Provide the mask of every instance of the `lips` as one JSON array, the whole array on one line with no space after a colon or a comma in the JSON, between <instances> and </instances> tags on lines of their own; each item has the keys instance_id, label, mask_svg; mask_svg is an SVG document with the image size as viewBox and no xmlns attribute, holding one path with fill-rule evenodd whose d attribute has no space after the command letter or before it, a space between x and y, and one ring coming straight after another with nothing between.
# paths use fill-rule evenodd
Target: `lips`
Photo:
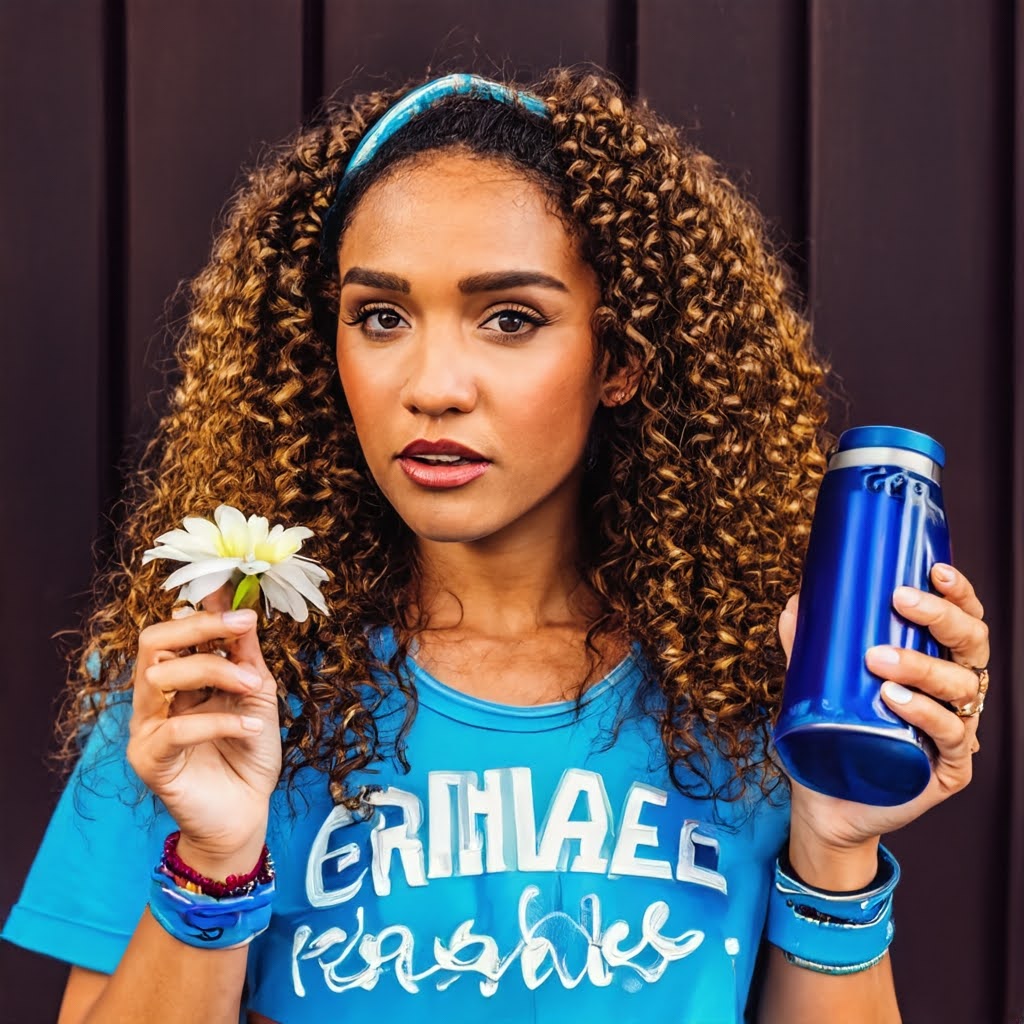
<instances>
[{"instance_id":1,"label":"lips","mask_svg":"<svg viewBox=\"0 0 1024 1024\"><path fill-rule=\"evenodd\" d=\"M399 464L408 478L418 485L430 489L447 489L461 487L480 477L491 466L491 462L473 449L450 440L443 439L438 441L417 440L406 446L398 456Z\"/></svg>"},{"instance_id":2,"label":"lips","mask_svg":"<svg viewBox=\"0 0 1024 1024\"><path fill-rule=\"evenodd\" d=\"M412 458L438 456L452 456L471 462L477 462L488 461L480 454L472 449L451 440L443 439L436 441L428 441L420 439L413 442L406 446L400 454L400 458Z\"/></svg>"}]
</instances>

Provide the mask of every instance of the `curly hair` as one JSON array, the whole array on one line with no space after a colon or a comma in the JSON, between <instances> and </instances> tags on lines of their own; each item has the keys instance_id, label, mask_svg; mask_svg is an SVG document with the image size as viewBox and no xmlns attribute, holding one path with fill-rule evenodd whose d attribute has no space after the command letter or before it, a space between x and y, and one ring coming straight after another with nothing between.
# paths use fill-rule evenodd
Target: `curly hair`
<instances>
[{"instance_id":1,"label":"curly hair","mask_svg":"<svg viewBox=\"0 0 1024 1024\"><path fill-rule=\"evenodd\" d=\"M637 395L623 406L599 412L600 458L585 478L583 576L604 608L589 627L587 643L619 630L640 643L664 698L660 729L675 786L694 793L711 778L707 739L731 762L740 791L779 776L764 754L785 671L775 625L785 598L797 589L816 491L825 469L825 366L813 352L792 280L770 245L762 217L715 163L641 103L628 100L612 78L593 70L556 69L529 88L548 103L549 166L539 168L492 132L450 132L434 148L455 144L511 163L545 182L601 283L594 337L613 365L640 367ZM260 630L266 662L279 684L287 778L304 765L326 772L336 801L358 801L345 780L383 757L373 714L384 694L367 638L367 626L392 625L403 657L421 623L408 621L408 596L417 579L414 538L379 492L364 464L332 354L338 275L320 252L340 176L358 140L405 90L393 90L326 105L314 121L251 174L230 205L210 261L190 285L190 312L177 344L178 384L125 489L125 517L111 561L96 573L93 604L69 654L69 691L61 726L68 755L113 695L129 690L140 630L168 616L173 598L161 589L158 566L141 564L142 551L187 515L208 515L222 502L315 531L305 550L332 573L323 591L333 614L299 623L276 617ZM410 683L392 671L389 682L405 691L408 724L416 706Z\"/></svg>"}]
</instances>

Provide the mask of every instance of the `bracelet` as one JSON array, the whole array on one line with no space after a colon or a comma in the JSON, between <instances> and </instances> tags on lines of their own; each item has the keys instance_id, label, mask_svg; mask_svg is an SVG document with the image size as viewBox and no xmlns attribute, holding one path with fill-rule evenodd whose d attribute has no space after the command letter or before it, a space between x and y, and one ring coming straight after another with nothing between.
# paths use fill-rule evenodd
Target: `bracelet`
<instances>
[{"instance_id":1,"label":"bracelet","mask_svg":"<svg viewBox=\"0 0 1024 1024\"><path fill-rule=\"evenodd\" d=\"M254 891L257 886L271 882L275 876L273 863L267 845L263 845L260 857L255 867L245 875L230 875L223 881L212 879L197 872L182 860L176 851L181 831L174 831L166 838L163 848L163 854L159 867L179 887L195 894L203 894L219 899L246 895Z\"/></svg>"},{"instance_id":2,"label":"bracelet","mask_svg":"<svg viewBox=\"0 0 1024 1024\"><path fill-rule=\"evenodd\" d=\"M879 845L879 871L871 888L851 893L833 893L810 887L776 863L775 880L769 896L766 939L783 951L787 962L808 969L831 974L846 974L866 970L879 962L885 954L893 938L892 895L900 876L899 865L890 852Z\"/></svg>"},{"instance_id":3,"label":"bracelet","mask_svg":"<svg viewBox=\"0 0 1024 1024\"><path fill-rule=\"evenodd\" d=\"M159 864L152 872L149 908L152 915L161 926L177 940L194 947L212 949L231 949L245 946L269 927L275 882L258 883L251 892L238 896L219 898L182 889Z\"/></svg>"}]
</instances>

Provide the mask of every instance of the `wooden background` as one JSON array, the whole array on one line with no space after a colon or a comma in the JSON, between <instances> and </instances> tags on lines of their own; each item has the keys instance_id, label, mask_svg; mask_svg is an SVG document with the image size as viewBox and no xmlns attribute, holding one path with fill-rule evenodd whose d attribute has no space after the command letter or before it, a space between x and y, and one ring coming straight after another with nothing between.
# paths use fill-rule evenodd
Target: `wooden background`
<instances>
[{"instance_id":1,"label":"wooden background","mask_svg":"<svg viewBox=\"0 0 1024 1024\"><path fill-rule=\"evenodd\" d=\"M322 96L438 69L513 72L582 60L605 64L730 168L768 214L806 290L819 346L831 359L850 401L835 410L834 428L881 420L936 434L949 450L946 490L957 561L976 582L993 633L992 686L972 788L889 841L903 863L893 961L907 1024L1017 1024L1024 1014L1024 374L1024 130L1024 16L1013 0L274 0L0 0L0 279L3 397L0 407L0 640L0 800L0 918L14 901L60 786L44 764L62 671L50 636L76 622L90 583L93 544L106 545L123 452L154 423L169 332L182 310L167 298L205 261L215 220L243 164L295 128ZM5 945L0 950L0 1021L28 1024L54 1020L65 967Z\"/></svg>"}]
</instances>

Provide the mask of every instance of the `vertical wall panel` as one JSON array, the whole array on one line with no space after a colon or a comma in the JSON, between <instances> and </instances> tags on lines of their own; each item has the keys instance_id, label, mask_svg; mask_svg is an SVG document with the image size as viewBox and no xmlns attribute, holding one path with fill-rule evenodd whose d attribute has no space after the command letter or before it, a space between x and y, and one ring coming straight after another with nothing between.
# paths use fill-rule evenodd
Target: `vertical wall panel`
<instances>
[{"instance_id":1,"label":"vertical wall panel","mask_svg":"<svg viewBox=\"0 0 1024 1024\"><path fill-rule=\"evenodd\" d=\"M104 392L105 279L107 258L104 229L104 31L101 0L86 0L69 6L61 0L18 0L0 4L0 128L4 157L0 165L0 296L3 310L3 400L0 404L0 534L4 539L4 584L0 589L0 691L6 711L0 718L0 913L4 919L18 892L55 801L57 781L43 760L51 744L55 699L65 678L51 635L75 622L90 582L92 541L100 526L98 515L105 455ZM0 1022L54 1020L66 967L6 945L0 953Z\"/></svg>"},{"instance_id":2,"label":"vertical wall panel","mask_svg":"<svg viewBox=\"0 0 1024 1024\"><path fill-rule=\"evenodd\" d=\"M423 76L429 66L441 72L470 70L489 76L506 74L526 81L534 72L559 64L592 61L604 65L607 55L608 0L564 0L544 6L518 3L481 3L470 0L435 0L427 5L416 0L381 0L372 4L358 0L325 0L324 37L325 47L324 76L326 94L341 89L346 96L362 90L400 84L411 78Z\"/></svg>"},{"instance_id":3,"label":"vertical wall panel","mask_svg":"<svg viewBox=\"0 0 1024 1024\"><path fill-rule=\"evenodd\" d=\"M1010 829L1005 958L1007 978L1006 1010L1011 1021L1024 1021L1024 8L1019 1L1015 6L1016 15L1014 61L1014 247L1012 293L1011 301L1014 318L1013 341L1013 437L1009 469L1013 484L1011 534L1009 538L1012 585L1010 631L1008 638L1012 645L1011 671L1006 677L1011 742L1006 767L1011 783L1011 799L1007 805Z\"/></svg>"},{"instance_id":4,"label":"vertical wall panel","mask_svg":"<svg viewBox=\"0 0 1024 1024\"><path fill-rule=\"evenodd\" d=\"M734 178L758 203L781 241L793 243L792 264L805 235L804 201L805 139L805 28L804 0L762 0L756 3L723 3L719 0L639 0L637 36L637 84L639 94L648 99L659 114L685 129L690 140L722 163Z\"/></svg>"},{"instance_id":5,"label":"vertical wall panel","mask_svg":"<svg viewBox=\"0 0 1024 1024\"><path fill-rule=\"evenodd\" d=\"M850 408L837 404L834 426L887 420L934 432L950 452L946 481L957 562L975 578L993 631L992 691L972 788L889 841L903 861L894 962L905 1024L1005 1024L1024 1019L1024 538L1024 19L1020 0L566 0L555 3L446 0L0 0L0 239L0 296L4 301L5 400L0 406L0 536L19 540L5 549L6 586L0 589L0 692L17 712L0 717L0 882L0 919L15 898L55 798L56 780L43 764L63 672L51 636L75 623L90 581L92 540L102 537L112 462L124 435L151 428L150 394L162 385L157 366L168 351L162 325L169 295L207 259L213 224L243 164L295 128L322 88L346 93L454 69L526 77L555 63L607 63L730 170L764 210L808 282L816 338L843 380ZM66 967L3 943L0 947L0 1024L54 1020ZM1011 176L1013 57L1016 61L1016 182Z\"/></svg>"},{"instance_id":6,"label":"vertical wall panel","mask_svg":"<svg viewBox=\"0 0 1024 1024\"><path fill-rule=\"evenodd\" d=\"M127 0L127 156L128 182L127 301L129 432L152 425L149 396L162 382L156 366L168 350L160 328L168 298L180 281L193 275L208 258L213 225L244 165L253 163L263 142L275 142L298 127L302 114L302 0L179 0L171 5L157 0ZM180 305L168 309L171 317L181 314Z\"/></svg>"},{"instance_id":7,"label":"vertical wall panel","mask_svg":"<svg viewBox=\"0 0 1024 1024\"><path fill-rule=\"evenodd\" d=\"M1010 293L1007 215L1010 205L1007 140L1010 135L1008 34L1010 9L996 0L943 0L928 4L893 4L885 0L813 0L811 8L812 299L817 342L831 357L850 400L850 423L894 422L934 434L947 447L948 459L944 482L956 560L975 582L996 641L991 662L994 687L982 728L973 786L890 839L903 862L894 961L906 1024L1001 1021L1003 937L992 925L1005 911L1009 733L1007 713L1010 580L1007 576L1011 393L1007 372Z\"/></svg>"}]
</instances>

